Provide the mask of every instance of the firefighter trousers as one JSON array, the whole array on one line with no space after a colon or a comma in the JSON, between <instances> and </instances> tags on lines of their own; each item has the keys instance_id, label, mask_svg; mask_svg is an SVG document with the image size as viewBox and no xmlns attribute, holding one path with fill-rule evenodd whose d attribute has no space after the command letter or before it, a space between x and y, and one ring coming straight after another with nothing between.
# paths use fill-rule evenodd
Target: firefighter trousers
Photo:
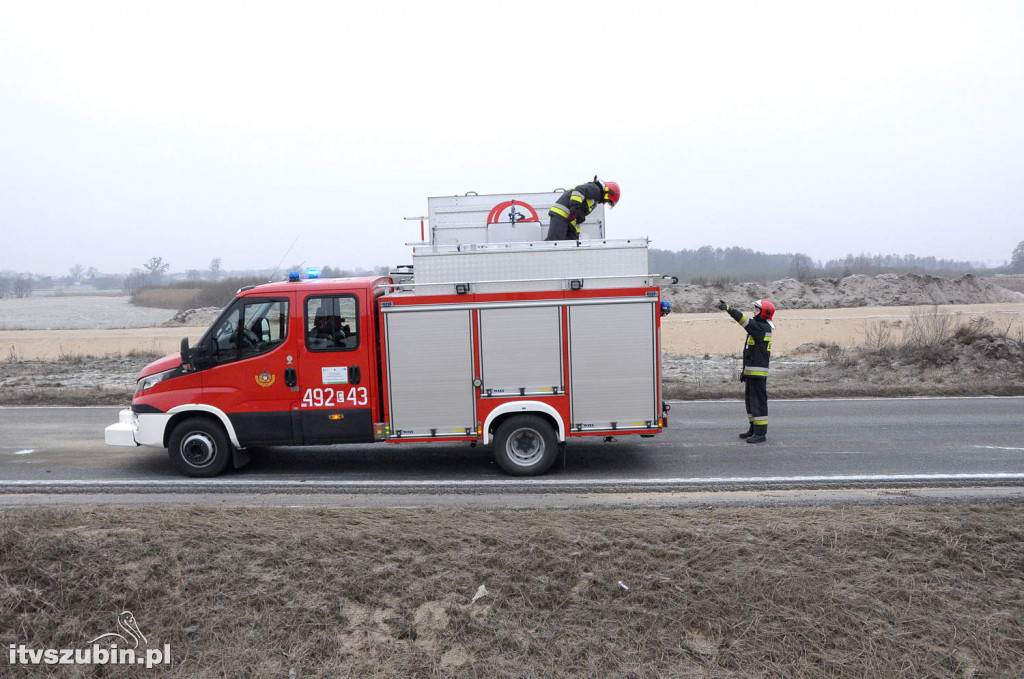
<instances>
[{"instance_id":1,"label":"firefighter trousers","mask_svg":"<svg viewBox=\"0 0 1024 679\"><path fill-rule=\"evenodd\" d=\"M754 377L746 376L745 381L745 404L751 428L754 434L766 435L768 423L768 410L767 379L762 377Z\"/></svg>"},{"instance_id":2,"label":"firefighter trousers","mask_svg":"<svg viewBox=\"0 0 1024 679\"><path fill-rule=\"evenodd\" d=\"M550 221L549 227L545 241L570 240L577 240L577 235L574 228L567 219L561 216L549 213Z\"/></svg>"}]
</instances>

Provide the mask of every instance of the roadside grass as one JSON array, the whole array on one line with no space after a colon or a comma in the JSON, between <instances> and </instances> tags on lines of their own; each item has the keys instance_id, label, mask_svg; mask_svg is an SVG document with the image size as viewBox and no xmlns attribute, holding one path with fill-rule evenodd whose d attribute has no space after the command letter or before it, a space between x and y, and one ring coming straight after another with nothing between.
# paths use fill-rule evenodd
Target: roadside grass
<instances>
[{"instance_id":1,"label":"roadside grass","mask_svg":"<svg viewBox=\"0 0 1024 679\"><path fill-rule=\"evenodd\" d=\"M29 361L18 358L0 361L0 406L88 406L103 405L126 406L130 403L134 392L136 376L144 366L162 355L158 352L143 350L132 350L125 353L109 354L99 357L64 352L62 347L62 359L55 361Z\"/></svg>"},{"instance_id":2,"label":"roadside grass","mask_svg":"<svg viewBox=\"0 0 1024 679\"><path fill-rule=\"evenodd\" d=\"M38 387L22 389L5 389L0 392L0 406L59 406L76 407L99 406L129 406L134 393L134 383L123 388L98 387L94 388L52 387Z\"/></svg>"},{"instance_id":3,"label":"roadside grass","mask_svg":"<svg viewBox=\"0 0 1024 679\"><path fill-rule=\"evenodd\" d=\"M939 313L938 307L918 309L905 323L876 322L866 325L864 342L858 347L842 347L837 344L806 345L814 349L814 360L792 362L783 357L773 360L769 389L771 398L830 398L940 396L1024 396L1024 328L997 327L992 320L981 316L958 319ZM737 398L742 396L743 388L737 381L740 362L737 357L734 373L723 379L721 370L715 378L702 363L689 361L681 376L663 381L663 397L674 400Z\"/></svg>"},{"instance_id":4,"label":"roadside grass","mask_svg":"<svg viewBox=\"0 0 1024 679\"><path fill-rule=\"evenodd\" d=\"M129 609L152 646L171 645L173 665L161 675L185 677L714 677L853 677L1020 676L1024 652L1024 507L1018 504L673 510L430 511L173 508L18 509L5 511L0 522L0 624L6 642L37 648L73 648L114 629L117 614ZM136 676L119 668L103 668L102 675ZM488 594L471 603L481 584Z\"/></svg>"}]
</instances>

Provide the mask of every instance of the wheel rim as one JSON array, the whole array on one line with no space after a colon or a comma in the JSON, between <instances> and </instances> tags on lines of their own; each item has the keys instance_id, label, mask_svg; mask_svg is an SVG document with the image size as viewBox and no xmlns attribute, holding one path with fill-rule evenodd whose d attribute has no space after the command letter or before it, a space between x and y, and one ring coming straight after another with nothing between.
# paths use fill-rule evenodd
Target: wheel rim
<instances>
[{"instance_id":1,"label":"wheel rim","mask_svg":"<svg viewBox=\"0 0 1024 679\"><path fill-rule=\"evenodd\" d=\"M531 428L520 428L511 433L507 440L505 448L508 458L518 466L532 466L541 460L545 451L545 442L540 433Z\"/></svg>"},{"instance_id":2,"label":"wheel rim","mask_svg":"<svg viewBox=\"0 0 1024 679\"><path fill-rule=\"evenodd\" d=\"M202 432L195 432L186 436L182 442L180 448L182 458L190 467L201 468L211 465L216 455L217 449L216 443L211 436Z\"/></svg>"}]
</instances>

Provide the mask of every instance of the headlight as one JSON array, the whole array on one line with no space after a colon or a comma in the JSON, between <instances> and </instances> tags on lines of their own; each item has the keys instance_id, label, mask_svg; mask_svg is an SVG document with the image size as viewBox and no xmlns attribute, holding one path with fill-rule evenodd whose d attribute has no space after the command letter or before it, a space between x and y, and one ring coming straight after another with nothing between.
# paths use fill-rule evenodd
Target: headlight
<instances>
[{"instance_id":1,"label":"headlight","mask_svg":"<svg viewBox=\"0 0 1024 679\"><path fill-rule=\"evenodd\" d=\"M161 382L181 374L180 367L158 373L139 379L137 383L137 388L136 392L140 392L151 388Z\"/></svg>"}]
</instances>

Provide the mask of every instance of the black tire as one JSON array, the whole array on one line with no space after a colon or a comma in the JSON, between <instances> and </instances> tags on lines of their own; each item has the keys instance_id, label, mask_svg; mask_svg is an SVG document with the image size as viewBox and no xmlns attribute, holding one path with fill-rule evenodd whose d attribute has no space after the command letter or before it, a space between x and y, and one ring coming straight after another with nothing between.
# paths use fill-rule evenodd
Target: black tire
<instances>
[{"instance_id":1,"label":"black tire","mask_svg":"<svg viewBox=\"0 0 1024 679\"><path fill-rule=\"evenodd\" d=\"M180 473L192 477L213 477L221 473L226 469L232 458L232 447L224 429L217 423L209 419L193 417L180 422L173 430L168 443L168 452L171 462Z\"/></svg>"},{"instance_id":2,"label":"black tire","mask_svg":"<svg viewBox=\"0 0 1024 679\"><path fill-rule=\"evenodd\" d=\"M493 447L494 458L498 465L507 473L514 476L532 476L544 474L552 465L558 456L559 450L558 442L553 428L547 420L539 416L526 414L514 416L502 422L496 431Z\"/></svg>"}]
</instances>

